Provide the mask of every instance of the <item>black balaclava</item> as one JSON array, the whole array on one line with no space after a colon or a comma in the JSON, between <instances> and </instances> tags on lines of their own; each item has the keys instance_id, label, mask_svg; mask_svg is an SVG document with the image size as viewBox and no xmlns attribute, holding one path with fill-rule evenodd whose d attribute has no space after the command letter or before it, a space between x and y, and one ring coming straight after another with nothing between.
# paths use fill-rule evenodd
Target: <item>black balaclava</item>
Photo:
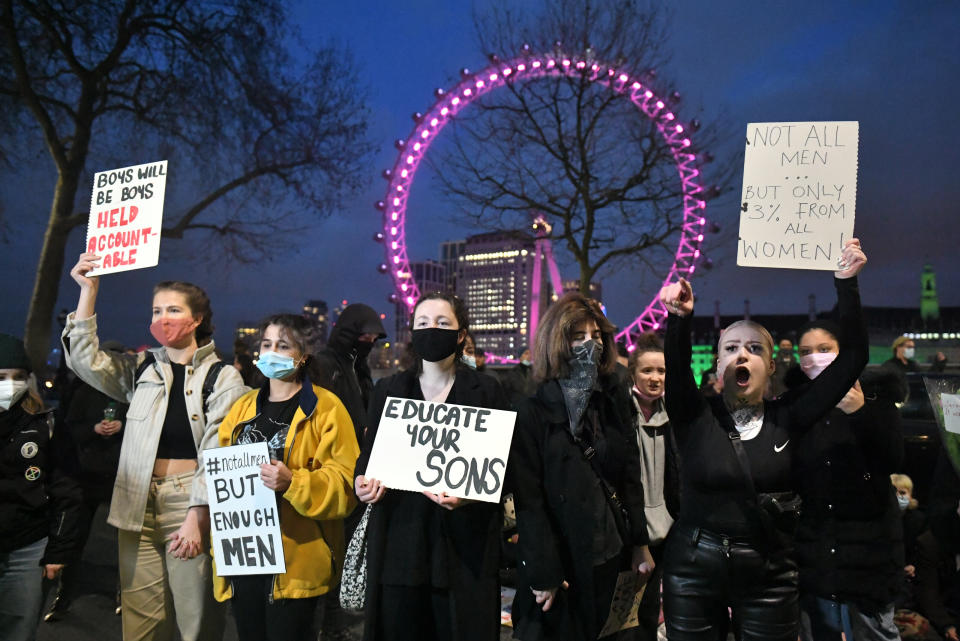
<instances>
[{"instance_id":1,"label":"black balaclava","mask_svg":"<svg viewBox=\"0 0 960 641\"><path fill-rule=\"evenodd\" d=\"M361 303L355 303L347 306L340 315L339 319L331 332L328 344L337 353L360 362L365 362L373 346L373 342L359 342L359 336L363 334L376 334L378 339L386 337L386 333L378 314L373 308Z\"/></svg>"}]
</instances>

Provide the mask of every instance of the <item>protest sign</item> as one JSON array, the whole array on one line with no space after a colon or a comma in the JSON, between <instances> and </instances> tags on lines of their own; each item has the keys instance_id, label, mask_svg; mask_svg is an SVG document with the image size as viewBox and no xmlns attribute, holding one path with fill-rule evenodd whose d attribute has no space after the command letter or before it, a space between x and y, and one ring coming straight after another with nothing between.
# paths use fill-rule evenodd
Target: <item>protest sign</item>
<instances>
[{"instance_id":1,"label":"protest sign","mask_svg":"<svg viewBox=\"0 0 960 641\"><path fill-rule=\"evenodd\" d=\"M94 178L86 242L86 251L101 256L101 265L87 274L94 276L154 266L158 263L160 239L167 167L167 160L96 173Z\"/></svg>"},{"instance_id":2,"label":"protest sign","mask_svg":"<svg viewBox=\"0 0 960 641\"><path fill-rule=\"evenodd\" d=\"M203 463L206 470L212 544L218 576L257 574L283 574L285 567L275 492L266 487L260 479L260 465L270 461L267 444L259 443L203 450Z\"/></svg>"},{"instance_id":3,"label":"protest sign","mask_svg":"<svg viewBox=\"0 0 960 641\"><path fill-rule=\"evenodd\" d=\"M944 420L944 428L948 431L955 434L960 434L960 395L944 393L940 396Z\"/></svg>"},{"instance_id":4,"label":"protest sign","mask_svg":"<svg viewBox=\"0 0 960 641\"><path fill-rule=\"evenodd\" d=\"M784 123L752 123L747 125L737 262L739 266L837 270L844 242L853 236L857 178L859 122L788 122Z\"/></svg>"},{"instance_id":5,"label":"protest sign","mask_svg":"<svg viewBox=\"0 0 960 641\"><path fill-rule=\"evenodd\" d=\"M646 585L637 590L638 576L634 571L621 571L618 575L608 617L600 633L599 638L611 635L619 631L639 626L638 611Z\"/></svg>"},{"instance_id":6,"label":"protest sign","mask_svg":"<svg viewBox=\"0 0 960 641\"><path fill-rule=\"evenodd\" d=\"M516 416L516 412L388 397L386 401L365 476L375 478L391 489L421 491L489 502L499 502Z\"/></svg>"},{"instance_id":7,"label":"protest sign","mask_svg":"<svg viewBox=\"0 0 960 641\"><path fill-rule=\"evenodd\" d=\"M954 377L930 375L922 377L938 427L944 451L956 473L960 476L960 380Z\"/></svg>"}]
</instances>

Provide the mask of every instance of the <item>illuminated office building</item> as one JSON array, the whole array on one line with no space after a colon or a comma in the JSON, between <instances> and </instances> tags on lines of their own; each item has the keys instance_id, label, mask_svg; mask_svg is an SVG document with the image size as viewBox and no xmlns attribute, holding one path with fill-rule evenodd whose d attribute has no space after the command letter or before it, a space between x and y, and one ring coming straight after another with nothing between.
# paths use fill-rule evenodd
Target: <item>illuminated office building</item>
<instances>
[{"instance_id":1,"label":"illuminated office building","mask_svg":"<svg viewBox=\"0 0 960 641\"><path fill-rule=\"evenodd\" d=\"M457 291L469 308L471 330L479 347L498 356L517 358L530 344L529 334L532 283L536 251L534 238L522 232L494 232L468 237L458 258L459 269ZM549 291L546 265L541 269L541 298ZM539 309L546 309L546 300Z\"/></svg>"},{"instance_id":2,"label":"illuminated office building","mask_svg":"<svg viewBox=\"0 0 960 641\"><path fill-rule=\"evenodd\" d=\"M445 290L453 292L457 291L458 282L460 273L460 267L459 257L463 252L466 244L466 240L444 241L440 247L440 262L443 266L445 270Z\"/></svg>"}]
</instances>

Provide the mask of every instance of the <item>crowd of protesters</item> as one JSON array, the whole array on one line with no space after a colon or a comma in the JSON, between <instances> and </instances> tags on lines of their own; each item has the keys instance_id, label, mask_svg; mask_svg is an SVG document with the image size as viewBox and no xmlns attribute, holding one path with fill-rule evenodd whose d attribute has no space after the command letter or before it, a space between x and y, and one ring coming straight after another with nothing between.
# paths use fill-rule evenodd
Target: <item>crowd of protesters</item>
<instances>
[{"instance_id":1,"label":"crowd of protesters","mask_svg":"<svg viewBox=\"0 0 960 641\"><path fill-rule=\"evenodd\" d=\"M721 641L940 639L960 640L960 479L944 455L938 463L930 503L919 510L910 477L900 474L904 448L897 405L907 396L906 373L916 369L912 340L901 336L880 372L865 372L868 344L856 280L867 259L855 238L847 242L836 278L837 321L814 321L795 332L797 346L750 321L738 321L721 332L715 366L697 385L691 366L692 287L682 279L663 288L659 299L668 313L665 337L644 333L624 349L598 303L574 292L548 307L531 346L510 369L491 369L470 328L468 309L453 293L431 292L418 299L411 313L411 358L400 372L375 382L366 358L386 334L376 310L358 303L344 309L325 348L314 353L313 327L302 316L278 313L261 322L257 355L238 348L232 366L222 361L213 344L213 308L203 289L173 280L154 286L149 331L160 346L137 352L98 337L96 255L83 253L70 273L81 290L76 310L67 317L62 338L66 364L75 375L54 414L43 407L22 342L0 334L0 496L0 637L32 640L43 608L43 579L59 581L45 619L67 618L76 595L79 561L98 507L107 505L118 543L118 611L125 639L204 641L222 639L228 609L243 641L350 638L337 595L360 584L364 640L493 640L499 637L503 577L517 588L511 614L515 637L526 640L655 639ZM387 397L517 412L503 493L512 530L506 554L503 506L446 495L392 489L366 472ZM262 441L270 453L258 476L277 498L285 573L218 577L210 547L204 450ZM639 595L636 626L605 631L615 591L625 575ZM342 575L351 537L364 560ZM516 572L503 573L506 556Z\"/></svg>"}]
</instances>

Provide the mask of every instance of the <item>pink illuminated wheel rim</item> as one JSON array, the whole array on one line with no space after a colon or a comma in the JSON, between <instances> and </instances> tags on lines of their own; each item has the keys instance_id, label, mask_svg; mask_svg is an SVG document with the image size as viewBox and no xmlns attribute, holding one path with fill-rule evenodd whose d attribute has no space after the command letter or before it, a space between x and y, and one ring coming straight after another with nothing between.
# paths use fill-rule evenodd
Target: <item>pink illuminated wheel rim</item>
<instances>
[{"instance_id":1,"label":"pink illuminated wheel rim","mask_svg":"<svg viewBox=\"0 0 960 641\"><path fill-rule=\"evenodd\" d=\"M396 291L390 295L391 302L403 302L410 311L421 293L411 271L406 242L406 209L414 178L427 151L442 130L462 109L481 96L505 85L508 79L531 80L556 76L581 76L589 66L588 80L622 94L626 94L634 105L656 125L664 142L669 146L682 184L683 218L681 233L673 263L663 282L667 284L682 276L691 279L704 237L706 204L689 133L676 115L654 91L626 72L620 72L613 67L562 54L528 55L505 62L495 62L476 74L463 73L463 79L449 91L437 89L435 105L425 114L415 114L416 125L409 138L395 142L400 153L392 169L383 172L389 183L386 198L375 205L383 214L383 230L375 235L374 240L384 243L386 260L377 267L381 273L390 273ZM658 292L638 317L617 335L618 340L624 340L630 352L634 349L632 337L644 332L660 329L668 312L659 300Z\"/></svg>"}]
</instances>

